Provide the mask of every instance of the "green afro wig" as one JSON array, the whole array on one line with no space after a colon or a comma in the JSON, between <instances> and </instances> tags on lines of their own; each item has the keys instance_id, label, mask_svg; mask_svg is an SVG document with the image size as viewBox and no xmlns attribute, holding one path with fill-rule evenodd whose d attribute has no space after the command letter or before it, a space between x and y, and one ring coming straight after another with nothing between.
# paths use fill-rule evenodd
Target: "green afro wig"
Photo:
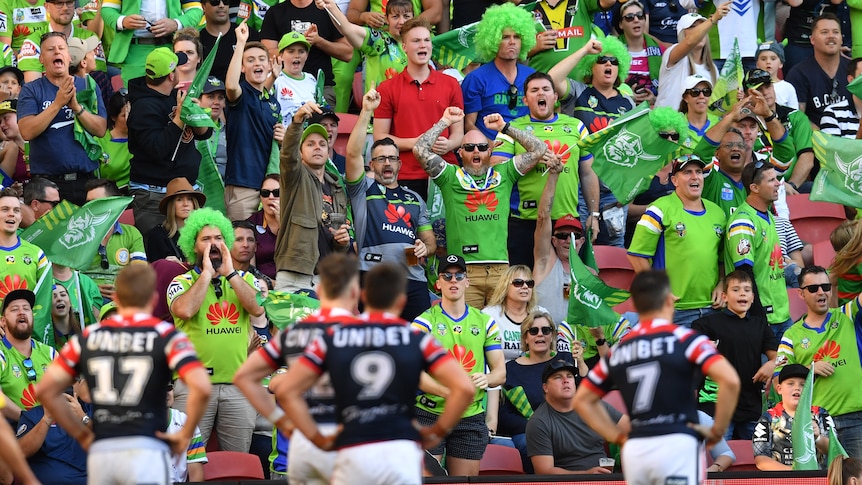
<instances>
[{"instance_id":1,"label":"green afro wig","mask_svg":"<svg viewBox=\"0 0 862 485\"><path fill-rule=\"evenodd\" d=\"M528 52L536 45L536 36L535 21L533 15L524 9L510 3L505 3L501 5L492 6L486 10L477 26L474 41L475 49L479 61L488 62L495 58L505 29L510 29L521 37L521 50L519 54L519 60L525 61Z\"/></svg>"},{"instance_id":2,"label":"green afro wig","mask_svg":"<svg viewBox=\"0 0 862 485\"><path fill-rule=\"evenodd\" d=\"M601 39L602 49L601 53L597 55L594 54L585 56L578 64L574 71L575 75L575 79L583 81L588 76L592 76L592 68L600 56L607 56L614 57L619 60L618 73L618 79L622 82L627 78L631 65L632 59L626 46L616 38L609 36Z\"/></svg>"},{"instance_id":3,"label":"green afro wig","mask_svg":"<svg viewBox=\"0 0 862 485\"><path fill-rule=\"evenodd\" d=\"M178 241L178 245L189 262L194 262L197 258L194 250L197 236L202 229L207 226L211 226L219 229L229 250L232 248L234 241L232 223L220 212L211 208L201 208L192 211L186 221L184 226L180 231L180 236ZM230 257L230 255L222 255L222 257Z\"/></svg>"},{"instance_id":4,"label":"green afro wig","mask_svg":"<svg viewBox=\"0 0 862 485\"><path fill-rule=\"evenodd\" d=\"M658 132L675 132L684 137L688 131L688 122L685 115L670 107L659 107L651 110L649 114L649 120L653 128Z\"/></svg>"}]
</instances>

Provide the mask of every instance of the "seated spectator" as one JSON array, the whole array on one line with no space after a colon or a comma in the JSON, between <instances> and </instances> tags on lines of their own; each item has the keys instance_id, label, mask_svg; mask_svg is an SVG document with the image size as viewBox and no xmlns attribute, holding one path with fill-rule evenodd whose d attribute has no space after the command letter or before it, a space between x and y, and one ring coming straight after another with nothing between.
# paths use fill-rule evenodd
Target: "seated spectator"
<instances>
[{"instance_id":1,"label":"seated spectator","mask_svg":"<svg viewBox=\"0 0 862 485\"><path fill-rule=\"evenodd\" d=\"M121 190L126 190L129 184L130 163L131 157L128 147L128 140L129 132L127 122L131 106L125 90L119 90L109 100L106 107L109 120L109 128L105 136L99 139L100 144L107 156L99 167L99 175L115 182Z\"/></svg>"},{"instance_id":2,"label":"seated spectator","mask_svg":"<svg viewBox=\"0 0 862 485\"><path fill-rule=\"evenodd\" d=\"M789 364L782 369L778 376L777 390L781 397L781 401L765 413L757 423L752 441L754 450L755 464L760 471L788 471L793 469L794 457L791 432L794 419L809 369L801 364ZM825 456L829 447L829 433L832 426L832 419L824 408L811 405L810 414L803 409L801 419L812 419L814 438L820 468L825 468Z\"/></svg>"},{"instance_id":3,"label":"seated spectator","mask_svg":"<svg viewBox=\"0 0 862 485\"><path fill-rule=\"evenodd\" d=\"M56 284L53 285L51 315L51 322L54 334L53 345L54 349L59 351L72 335L80 335L82 328L79 317L72 309L71 301L68 292L64 286ZM100 320L104 319L102 318L100 310Z\"/></svg>"},{"instance_id":4,"label":"seated spectator","mask_svg":"<svg viewBox=\"0 0 862 485\"><path fill-rule=\"evenodd\" d=\"M0 181L3 187L8 187L17 182L22 183L29 181L29 174L26 159L26 143L19 131L17 120L17 99L10 99L0 103L0 129L5 140L0 147Z\"/></svg>"},{"instance_id":5,"label":"seated spectator","mask_svg":"<svg viewBox=\"0 0 862 485\"><path fill-rule=\"evenodd\" d=\"M583 361L580 341L573 345L573 354L569 357L565 357L569 354L555 352L556 344L557 326L547 311L537 310L530 313L520 325L520 338L519 347L523 349L523 355L506 362L506 381L502 386L502 398L498 409L489 402L487 416L493 416L493 420L488 419L492 443L499 442L494 436L508 437L521 454L522 464L526 473L533 473L533 465L527 453L526 428L528 420L544 401L544 394L541 384L541 376L547 362L554 357L577 359L579 367L577 377L584 377L588 369ZM490 426L491 420L496 424L496 428Z\"/></svg>"},{"instance_id":6,"label":"seated spectator","mask_svg":"<svg viewBox=\"0 0 862 485\"><path fill-rule=\"evenodd\" d=\"M25 184L23 192L23 203L21 206L21 222L20 227L27 228L44 215L58 205L61 201L58 186L53 182L45 178L36 176L32 178L29 183Z\"/></svg>"},{"instance_id":7,"label":"seated spectator","mask_svg":"<svg viewBox=\"0 0 862 485\"><path fill-rule=\"evenodd\" d=\"M841 223L830 235L830 242L836 253L835 257L829 268L830 280L837 289L832 293L838 299L830 302L830 306L842 305L856 298L862 291L862 225L858 220L848 221Z\"/></svg>"},{"instance_id":8,"label":"seated spectator","mask_svg":"<svg viewBox=\"0 0 862 485\"><path fill-rule=\"evenodd\" d=\"M196 426L195 433L189 444L186 455L172 455L171 479L173 483L192 482L201 482L205 481L203 465L208 462L205 448L206 444L202 439L200 429ZM180 431L185 425L188 416L183 412L172 408L174 402L173 385L170 385L167 391L167 403L169 415L169 422L166 433L174 433Z\"/></svg>"},{"instance_id":9,"label":"seated spectator","mask_svg":"<svg viewBox=\"0 0 862 485\"><path fill-rule=\"evenodd\" d=\"M706 470L708 472L717 472L726 471L736 460L736 455L731 449L726 440L723 438L708 450L713 462ZM698 424L710 428L714 425L714 419L702 411L698 410Z\"/></svg>"},{"instance_id":10,"label":"seated spectator","mask_svg":"<svg viewBox=\"0 0 862 485\"><path fill-rule=\"evenodd\" d=\"M558 358L547 363L542 373L542 388L545 394L545 402L537 408L526 427L526 441L528 453L537 474L607 474L612 473L599 465L599 460L607 457L604 447L605 440L588 426L574 409L573 403L576 387L575 376L579 372L571 358ZM613 421L625 429L629 427L628 418L608 404L602 401L604 407Z\"/></svg>"},{"instance_id":11,"label":"seated spectator","mask_svg":"<svg viewBox=\"0 0 862 485\"><path fill-rule=\"evenodd\" d=\"M159 211L166 216L165 222L152 229L146 238L146 251L148 261L154 261L165 258L169 258L177 262L186 261L185 256L178 246L179 232L184 226L186 220L193 211L203 206L206 201L206 196L193 188L186 178L178 177L170 181L165 197L159 203Z\"/></svg>"},{"instance_id":12,"label":"seated spectator","mask_svg":"<svg viewBox=\"0 0 862 485\"><path fill-rule=\"evenodd\" d=\"M275 245L280 226L280 190L278 174L270 174L265 177L260 190L260 199L261 209L250 216L247 221L255 225L256 250L254 254L255 258L255 266L268 277L275 280L277 271L274 259Z\"/></svg>"}]
</instances>

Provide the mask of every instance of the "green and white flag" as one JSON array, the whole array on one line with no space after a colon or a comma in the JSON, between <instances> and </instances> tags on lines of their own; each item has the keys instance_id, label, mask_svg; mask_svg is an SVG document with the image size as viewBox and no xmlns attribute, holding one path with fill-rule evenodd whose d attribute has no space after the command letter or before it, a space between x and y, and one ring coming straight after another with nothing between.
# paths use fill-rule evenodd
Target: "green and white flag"
<instances>
[{"instance_id":1,"label":"green and white flag","mask_svg":"<svg viewBox=\"0 0 862 485\"><path fill-rule=\"evenodd\" d=\"M744 72L742 64L742 58L739 48L738 39L734 38L734 42L730 52L713 87L712 94L709 100L709 104L717 114L727 112L731 106L737 103L737 91L742 87L743 83Z\"/></svg>"},{"instance_id":2,"label":"green and white flag","mask_svg":"<svg viewBox=\"0 0 862 485\"><path fill-rule=\"evenodd\" d=\"M267 298L260 303L264 308L267 317L280 331L290 327L299 320L310 314L320 307L320 302L306 294L287 293L280 291L269 291Z\"/></svg>"},{"instance_id":3,"label":"green and white flag","mask_svg":"<svg viewBox=\"0 0 862 485\"><path fill-rule=\"evenodd\" d=\"M621 317L611 307L620 303L629 298L630 292L608 286L596 276L592 274L577 254L574 237L569 248L569 259L571 279L567 321L571 325L583 325L587 327L601 327L617 323Z\"/></svg>"},{"instance_id":4,"label":"green and white flag","mask_svg":"<svg viewBox=\"0 0 862 485\"><path fill-rule=\"evenodd\" d=\"M594 157L593 168L598 177L607 185L621 204L628 204L640 193L648 188L654 175L664 166L670 162L680 149L678 144L659 137L649 120L649 104L644 102L633 110L614 120L610 125L583 138L579 143L581 150L590 152Z\"/></svg>"},{"instance_id":5,"label":"green and white flag","mask_svg":"<svg viewBox=\"0 0 862 485\"><path fill-rule=\"evenodd\" d=\"M195 77L189 87L185 98L182 104L180 117L183 122L192 127L206 127L215 128L215 124L210 115L209 109L202 108L191 100L199 98L201 94L207 79L209 77L221 37L221 35L219 35L209 53L199 68Z\"/></svg>"},{"instance_id":6,"label":"green and white flag","mask_svg":"<svg viewBox=\"0 0 862 485\"><path fill-rule=\"evenodd\" d=\"M812 136L812 143L815 156L820 162L820 170L815 179L810 196L810 200L831 202L852 207L862 208L862 140L848 139L825 134L820 131L813 131Z\"/></svg>"},{"instance_id":7,"label":"green and white flag","mask_svg":"<svg viewBox=\"0 0 862 485\"><path fill-rule=\"evenodd\" d=\"M792 470L818 470L817 454L814 437L813 422L811 411L814 381L814 372L809 372L802 390L792 425L791 432L793 459Z\"/></svg>"}]
</instances>

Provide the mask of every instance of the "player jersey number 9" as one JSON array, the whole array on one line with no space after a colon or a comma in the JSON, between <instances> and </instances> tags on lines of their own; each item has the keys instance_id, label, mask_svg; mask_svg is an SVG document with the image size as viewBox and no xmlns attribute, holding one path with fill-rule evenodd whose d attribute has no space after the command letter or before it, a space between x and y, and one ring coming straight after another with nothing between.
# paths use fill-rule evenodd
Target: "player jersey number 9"
<instances>
[{"instance_id":1,"label":"player jersey number 9","mask_svg":"<svg viewBox=\"0 0 862 485\"><path fill-rule=\"evenodd\" d=\"M388 388L393 379L395 371L395 364L391 355L387 353L378 351L369 351L360 354L354 358L351 364L351 375L354 381L362 387L357 396L359 400L372 400L380 398Z\"/></svg>"},{"instance_id":2,"label":"player jersey number 9","mask_svg":"<svg viewBox=\"0 0 862 485\"><path fill-rule=\"evenodd\" d=\"M150 378L153 368L153 360L151 356L141 356L128 356L116 358L112 356L95 357L87 361L89 373L94 376L96 385L92 392L92 398L94 402L103 405L135 406L139 404L145 388ZM129 375L121 391L115 387L115 378L116 372ZM115 370L115 360L119 368Z\"/></svg>"}]
</instances>

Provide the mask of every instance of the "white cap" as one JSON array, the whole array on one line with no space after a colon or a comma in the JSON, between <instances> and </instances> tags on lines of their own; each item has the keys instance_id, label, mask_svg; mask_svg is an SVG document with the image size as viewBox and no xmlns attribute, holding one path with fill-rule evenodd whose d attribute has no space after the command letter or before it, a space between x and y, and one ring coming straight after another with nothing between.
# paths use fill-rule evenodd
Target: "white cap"
<instances>
[{"instance_id":1,"label":"white cap","mask_svg":"<svg viewBox=\"0 0 862 485\"><path fill-rule=\"evenodd\" d=\"M700 83L705 82L712 88L713 87L711 82L709 79L698 74L694 74L696 75L691 75L685 78L683 85L683 91L688 90L693 88Z\"/></svg>"},{"instance_id":2,"label":"white cap","mask_svg":"<svg viewBox=\"0 0 862 485\"><path fill-rule=\"evenodd\" d=\"M706 18L696 13L688 13L679 18L677 25L677 34L679 35L682 31L691 27L699 20L706 20Z\"/></svg>"}]
</instances>

